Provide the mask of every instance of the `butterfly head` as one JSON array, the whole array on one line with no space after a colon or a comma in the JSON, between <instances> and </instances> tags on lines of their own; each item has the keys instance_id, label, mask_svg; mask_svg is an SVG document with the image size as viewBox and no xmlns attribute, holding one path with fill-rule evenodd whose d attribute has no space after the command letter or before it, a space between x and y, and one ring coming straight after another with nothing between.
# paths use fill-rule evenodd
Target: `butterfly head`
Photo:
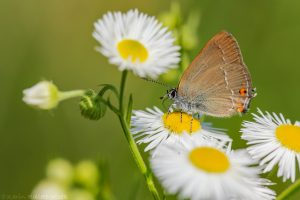
<instances>
[{"instance_id":1,"label":"butterfly head","mask_svg":"<svg viewBox=\"0 0 300 200\"><path fill-rule=\"evenodd\" d=\"M171 99L171 100L176 98L177 96L177 89L175 88L170 89L172 90L167 90L167 93L163 96L159 98L163 100L167 99Z\"/></svg>"},{"instance_id":2,"label":"butterfly head","mask_svg":"<svg viewBox=\"0 0 300 200\"><path fill-rule=\"evenodd\" d=\"M173 88L169 91L167 91L167 95L169 99L175 99L177 96L177 89L175 88Z\"/></svg>"}]
</instances>

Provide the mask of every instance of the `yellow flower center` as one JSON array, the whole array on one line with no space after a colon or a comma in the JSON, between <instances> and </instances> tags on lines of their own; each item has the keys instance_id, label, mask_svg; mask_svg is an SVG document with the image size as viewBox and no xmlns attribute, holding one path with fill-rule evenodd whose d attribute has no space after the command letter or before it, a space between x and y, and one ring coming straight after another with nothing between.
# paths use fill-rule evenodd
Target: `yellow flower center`
<instances>
[{"instance_id":1,"label":"yellow flower center","mask_svg":"<svg viewBox=\"0 0 300 200\"><path fill-rule=\"evenodd\" d=\"M277 138L283 146L284 146L299 153L300 153L300 126L290 125L281 125L276 128L276 132L275 133Z\"/></svg>"},{"instance_id":2,"label":"yellow flower center","mask_svg":"<svg viewBox=\"0 0 300 200\"><path fill-rule=\"evenodd\" d=\"M207 172L212 173L222 173L228 170L230 166L230 162L226 154L223 152L217 149L210 147L199 147L194 149L190 152L189 157L190 161L198 168Z\"/></svg>"},{"instance_id":3,"label":"yellow flower center","mask_svg":"<svg viewBox=\"0 0 300 200\"><path fill-rule=\"evenodd\" d=\"M169 129L172 132L176 134L181 134L184 132L186 132L192 134L192 133L201 129L201 125L199 120L193 118L192 116L182 112L174 112L170 113L165 113L162 118L163 118L163 121L165 128Z\"/></svg>"},{"instance_id":4,"label":"yellow flower center","mask_svg":"<svg viewBox=\"0 0 300 200\"><path fill-rule=\"evenodd\" d=\"M132 60L130 61L134 63L137 61L141 62L145 62L147 60L148 56L148 52L145 46L138 41L129 39L126 39L121 41L117 44L117 48L122 58L127 60L129 58Z\"/></svg>"}]
</instances>

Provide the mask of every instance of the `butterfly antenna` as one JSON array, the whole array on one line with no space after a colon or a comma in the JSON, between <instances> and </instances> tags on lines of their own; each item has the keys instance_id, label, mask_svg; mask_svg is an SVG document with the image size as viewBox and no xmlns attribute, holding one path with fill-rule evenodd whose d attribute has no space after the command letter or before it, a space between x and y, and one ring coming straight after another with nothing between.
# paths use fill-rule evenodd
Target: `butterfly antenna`
<instances>
[{"instance_id":1,"label":"butterfly antenna","mask_svg":"<svg viewBox=\"0 0 300 200\"><path fill-rule=\"evenodd\" d=\"M172 88L173 87L165 83L151 79L147 78L141 78L144 80L154 83L161 85L168 88Z\"/></svg>"}]
</instances>

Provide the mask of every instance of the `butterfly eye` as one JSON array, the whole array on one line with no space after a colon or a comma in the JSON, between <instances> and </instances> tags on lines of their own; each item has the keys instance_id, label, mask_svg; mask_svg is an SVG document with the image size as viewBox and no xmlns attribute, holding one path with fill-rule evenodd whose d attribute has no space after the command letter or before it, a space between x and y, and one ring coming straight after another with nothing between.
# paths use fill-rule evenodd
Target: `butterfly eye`
<instances>
[{"instance_id":1,"label":"butterfly eye","mask_svg":"<svg viewBox=\"0 0 300 200\"><path fill-rule=\"evenodd\" d=\"M172 97L174 98L176 95L176 91L174 89L171 94Z\"/></svg>"},{"instance_id":2,"label":"butterfly eye","mask_svg":"<svg viewBox=\"0 0 300 200\"><path fill-rule=\"evenodd\" d=\"M170 92L168 94L169 98L173 98L172 99L176 97L177 93L176 89L174 89L170 90Z\"/></svg>"}]
</instances>

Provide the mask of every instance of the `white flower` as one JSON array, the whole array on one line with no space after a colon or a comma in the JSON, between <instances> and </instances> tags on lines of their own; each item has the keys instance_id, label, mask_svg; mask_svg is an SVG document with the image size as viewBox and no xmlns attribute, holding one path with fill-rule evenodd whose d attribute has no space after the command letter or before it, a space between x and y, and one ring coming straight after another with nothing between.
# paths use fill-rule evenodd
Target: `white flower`
<instances>
[{"instance_id":1,"label":"white flower","mask_svg":"<svg viewBox=\"0 0 300 200\"><path fill-rule=\"evenodd\" d=\"M68 199L67 195L65 191L62 187L55 183L50 181L41 181L43 182L39 183L33 191L31 195L31 199L34 200L66 200Z\"/></svg>"},{"instance_id":2,"label":"white flower","mask_svg":"<svg viewBox=\"0 0 300 200\"><path fill-rule=\"evenodd\" d=\"M44 109L47 110L52 109L56 107L60 101L74 97L81 96L84 94L84 90L76 90L64 92L59 91L57 87L52 82L48 81L43 81L39 82L30 88L23 90L23 101L27 104L40 109Z\"/></svg>"},{"instance_id":3,"label":"white flower","mask_svg":"<svg viewBox=\"0 0 300 200\"><path fill-rule=\"evenodd\" d=\"M132 70L137 75L142 77L149 76L154 78L171 68L175 68L180 59L179 58L179 47L172 44L175 40L170 32L165 28L153 17L151 17L143 13L138 12L138 10L131 10L126 13L116 12L109 12L95 23L95 30L93 33L94 38L102 45L96 49L109 59L110 63L118 66L119 70L126 70L124 69Z\"/></svg>"},{"instance_id":4,"label":"white flower","mask_svg":"<svg viewBox=\"0 0 300 200\"><path fill-rule=\"evenodd\" d=\"M156 176L168 192L172 194L177 194L182 198L187 198L193 200L206 199L223 200L230 199L251 200L274 199L275 193L265 186L272 184L268 180L259 178L258 175L260 171L257 167L253 167L255 161L251 159L245 150L233 151L221 145L217 142L212 140L209 141L201 139L193 140L187 138L184 143L169 144L161 145L157 151L156 156L151 157L151 166Z\"/></svg>"},{"instance_id":5,"label":"white flower","mask_svg":"<svg viewBox=\"0 0 300 200\"><path fill-rule=\"evenodd\" d=\"M271 114L267 112L264 114L259 108L258 110L259 115L253 114L254 118L254 122L247 121L243 122L243 127L241 130L243 139L247 140L249 145L248 150L251 156L256 159L260 159L260 163L264 168L264 173L271 171L276 164L278 164L278 170L277 175L278 177L283 176L283 180L291 179L294 183L296 175L296 162L297 160L300 167L300 122L296 122L293 125L289 119L285 119L282 114L276 115L275 113Z\"/></svg>"},{"instance_id":6,"label":"white flower","mask_svg":"<svg viewBox=\"0 0 300 200\"><path fill-rule=\"evenodd\" d=\"M135 138L139 144L144 143L149 143L145 149L145 151L151 150L155 148L161 144L168 143L173 143L182 142L184 133L188 133L192 138L198 138L198 137L210 140L211 139L216 139L220 142L230 145L232 140L219 129L212 128L210 123L201 122L186 113L182 112L178 112L164 113L156 107L153 109L147 108L146 111L141 110L133 111L133 115L131 121L131 131Z\"/></svg>"}]
</instances>

